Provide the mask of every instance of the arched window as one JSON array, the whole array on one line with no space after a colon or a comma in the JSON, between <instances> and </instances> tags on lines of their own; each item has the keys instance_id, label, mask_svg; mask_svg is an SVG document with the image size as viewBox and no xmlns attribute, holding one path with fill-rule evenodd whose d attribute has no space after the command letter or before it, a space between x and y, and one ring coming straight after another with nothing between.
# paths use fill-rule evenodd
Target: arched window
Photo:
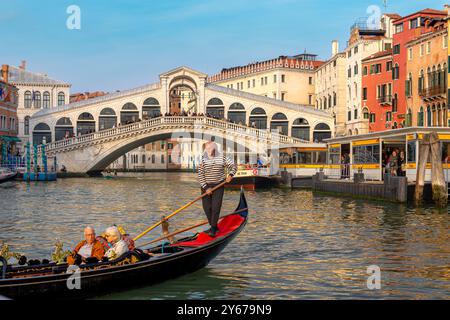
<instances>
[{"instance_id":1,"label":"arched window","mask_svg":"<svg viewBox=\"0 0 450 320\"><path fill-rule=\"evenodd\" d=\"M282 113L276 113L272 118L270 127L271 131L274 130L275 130L282 134L287 135L288 135L288 120L286 116Z\"/></svg>"},{"instance_id":2,"label":"arched window","mask_svg":"<svg viewBox=\"0 0 450 320\"><path fill-rule=\"evenodd\" d=\"M240 123L245 125L246 123L246 114L245 107L240 103L234 103L229 107L228 116L228 120L235 123Z\"/></svg>"},{"instance_id":3,"label":"arched window","mask_svg":"<svg viewBox=\"0 0 450 320\"><path fill-rule=\"evenodd\" d=\"M267 129L267 116L265 110L261 108L257 107L258 108L254 108L251 112L250 119L250 125L255 127L259 129Z\"/></svg>"},{"instance_id":4,"label":"arched window","mask_svg":"<svg viewBox=\"0 0 450 320\"><path fill-rule=\"evenodd\" d=\"M310 126L307 120L302 118L298 118L293 122L292 129L292 137L294 137L308 141L310 140Z\"/></svg>"},{"instance_id":5,"label":"arched window","mask_svg":"<svg viewBox=\"0 0 450 320\"><path fill-rule=\"evenodd\" d=\"M420 126L424 126L424 111L423 107L421 107L419 112L418 115L417 125Z\"/></svg>"},{"instance_id":6,"label":"arched window","mask_svg":"<svg viewBox=\"0 0 450 320\"><path fill-rule=\"evenodd\" d=\"M29 131L30 127L29 129L30 116L26 116L24 119L24 135L29 135Z\"/></svg>"},{"instance_id":7,"label":"arched window","mask_svg":"<svg viewBox=\"0 0 450 320\"><path fill-rule=\"evenodd\" d=\"M115 111L111 108L106 107L108 108L101 109L103 110L100 112L99 121L99 130L102 130L112 128L116 126L117 124L117 117Z\"/></svg>"},{"instance_id":8,"label":"arched window","mask_svg":"<svg viewBox=\"0 0 450 320\"><path fill-rule=\"evenodd\" d=\"M206 108L206 114L211 117L222 119L224 118L224 113L225 107L222 100L218 98L213 98L208 101Z\"/></svg>"},{"instance_id":9,"label":"arched window","mask_svg":"<svg viewBox=\"0 0 450 320\"><path fill-rule=\"evenodd\" d=\"M137 106L132 103L126 103L122 108L120 115L121 123L122 125L137 122L139 119L139 112Z\"/></svg>"},{"instance_id":10,"label":"arched window","mask_svg":"<svg viewBox=\"0 0 450 320\"><path fill-rule=\"evenodd\" d=\"M30 91L26 91L24 94L24 102L25 108L31 108L32 102L32 95Z\"/></svg>"},{"instance_id":11,"label":"arched window","mask_svg":"<svg viewBox=\"0 0 450 320\"><path fill-rule=\"evenodd\" d=\"M49 126L45 123L39 123L34 127L33 132L33 144L39 145L45 142L46 143L50 143L51 141L51 131Z\"/></svg>"},{"instance_id":12,"label":"arched window","mask_svg":"<svg viewBox=\"0 0 450 320\"><path fill-rule=\"evenodd\" d=\"M145 120L147 119L159 117L161 114L161 108L158 100L152 97L150 97L145 100L142 107L143 119Z\"/></svg>"},{"instance_id":13,"label":"arched window","mask_svg":"<svg viewBox=\"0 0 450 320\"><path fill-rule=\"evenodd\" d=\"M58 95L58 106L66 105L65 104L65 96L64 92L59 92Z\"/></svg>"},{"instance_id":14,"label":"arched window","mask_svg":"<svg viewBox=\"0 0 450 320\"><path fill-rule=\"evenodd\" d=\"M412 125L412 112L410 108L409 108L407 113L406 118L405 126L407 127L411 127Z\"/></svg>"},{"instance_id":15,"label":"arched window","mask_svg":"<svg viewBox=\"0 0 450 320\"><path fill-rule=\"evenodd\" d=\"M77 136L93 133L95 132L95 122L94 118L91 113L85 112L79 115L77 122Z\"/></svg>"},{"instance_id":16,"label":"arched window","mask_svg":"<svg viewBox=\"0 0 450 320\"><path fill-rule=\"evenodd\" d=\"M74 134L74 130L72 122L69 117L64 117L59 119L56 123L55 128L55 141L58 141L63 139L72 137Z\"/></svg>"},{"instance_id":17,"label":"arched window","mask_svg":"<svg viewBox=\"0 0 450 320\"><path fill-rule=\"evenodd\" d=\"M324 139L328 139L331 138L331 130L329 126L327 124L323 123L319 123L319 124L315 126L313 134L313 141L316 142L320 142L324 140Z\"/></svg>"},{"instance_id":18,"label":"arched window","mask_svg":"<svg viewBox=\"0 0 450 320\"><path fill-rule=\"evenodd\" d=\"M368 119L370 118L370 114L368 108L364 108L363 111L363 119Z\"/></svg>"},{"instance_id":19,"label":"arched window","mask_svg":"<svg viewBox=\"0 0 450 320\"><path fill-rule=\"evenodd\" d=\"M50 100L50 93L46 91L43 94L43 108L46 109L50 108L51 105Z\"/></svg>"},{"instance_id":20,"label":"arched window","mask_svg":"<svg viewBox=\"0 0 450 320\"><path fill-rule=\"evenodd\" d=\"M432 115L430 106L427 106L427 127L431 127L432 125Z\"/></svg>"},{"instance_id":21,"label":"arched window","mask_svg":"<svg viewBox=\"0 0 450 320\"><path fill-rule=\"evenodd\" d=\"M35 91L34 94L34 106L36 109L40 109L42 106L41 93L39 91Z\"/></svg>"}]
</instances>

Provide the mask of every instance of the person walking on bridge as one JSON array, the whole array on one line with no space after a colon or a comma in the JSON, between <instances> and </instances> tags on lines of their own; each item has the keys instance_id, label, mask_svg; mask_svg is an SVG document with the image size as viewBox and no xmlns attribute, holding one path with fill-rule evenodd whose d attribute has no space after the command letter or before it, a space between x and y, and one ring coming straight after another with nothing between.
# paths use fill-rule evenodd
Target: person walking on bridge
<instances>
[{"instance_id":1,"label":"person walking on bridge","mask_svg":"<svg viewBox=\"0 0 450 320\"><path fill-rule=\"evenodd\" d=\"M204 144L204 152L202 156L198 171L198 177L202 194L206 193L207 195L202 198L202 203L205 214L211 227L207 233L214 238L219 231L217 225L220 215L224 191L224 186L212 192L212 189L225 181L228 183L232 180L234 175L236 174L237 168L233 160L219 153L217 143L210 141ZM228 176L226 173L227 170Z\"/></svg>"}]
</instances>

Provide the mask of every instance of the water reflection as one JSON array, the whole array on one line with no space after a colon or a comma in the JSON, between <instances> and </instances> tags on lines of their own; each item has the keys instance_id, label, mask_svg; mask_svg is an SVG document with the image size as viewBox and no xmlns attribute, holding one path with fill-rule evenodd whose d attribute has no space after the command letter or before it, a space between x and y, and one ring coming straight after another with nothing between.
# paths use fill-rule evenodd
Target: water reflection
<instances>
[{"instance_id":1,"label":"water reflection","mask_svg":"<svg viewBox=\"0 0 450 320\"><path fill-rule=\"evenodd\" d=\"M450 291L449 260L450 247L448 230L450 225L449 213L427 207L418 209L405 205L326 196L303 190L274 189L270 191L247 192L247 199L251 210L250 221L245 230L206 268L193 274L153 286L112 294L102 298L164 299L171 298L190 299L235 298L258 299L373 298L377 299L396 298L447 298ZM81 239L84 226L90 224L100 231L112 224L121 224L132 234L137 234L159 218L198 196L199 190L195 174L153 173L107 180L102 178L60 180L55 183L20 183L0 189L0 239L8 242L15 251L21 251L32 257L49 256L55 239L59 238L68 246L72 247ZM175 218L171 229L181 228L204 219L199 202ZM382 271L382 291L371 291L366 288L367 267L374 264L380 266ZM222 213L233 212L238 202L239 191L226 191ZM147 241L159 236L159 230L142 240Z\"/></svg>"}]
</instances>

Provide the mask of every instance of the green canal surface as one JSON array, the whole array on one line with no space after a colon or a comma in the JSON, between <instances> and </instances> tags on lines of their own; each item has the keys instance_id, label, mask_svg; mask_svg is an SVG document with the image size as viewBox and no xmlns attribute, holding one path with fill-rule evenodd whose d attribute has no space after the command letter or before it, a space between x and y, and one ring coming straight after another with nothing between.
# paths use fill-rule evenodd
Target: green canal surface
<instances>
[{"instance_id":1,"label":"green canal surface","mask_svg":"<svg viewBox=\"0 0 450 320\"><path fill-rule=\"evenodd\" d=\"M97 298L104 299L348 299L394 299L450 299L450 216L447 210L441 211L428 207L418 209L404 205L314 194L310 191L277 189L245 193L251 211L247 227L209 266L195 273L155 285L110 294ZM67 248L72 248L82 239L84 226L91 225L99 233L112 224L121 225L134 236L156 221L164 214L168 214L199 195L199 186L193 173L148 173L110 178L61 179L53 183L27 183L17 182L0 185L0 240L8 243L13 251L24 253L30 258L49 258L56 240L62 240ZM200 202L174 218L171 224L171 230L188 226L204 219ZM381 290L367 289L367 267L377 265L381 270ZM239 192L226 190L222 213L233 212L239 200ZM159 228L142 240L157 238L161 233Z\"/></svg>"}]
</instances>

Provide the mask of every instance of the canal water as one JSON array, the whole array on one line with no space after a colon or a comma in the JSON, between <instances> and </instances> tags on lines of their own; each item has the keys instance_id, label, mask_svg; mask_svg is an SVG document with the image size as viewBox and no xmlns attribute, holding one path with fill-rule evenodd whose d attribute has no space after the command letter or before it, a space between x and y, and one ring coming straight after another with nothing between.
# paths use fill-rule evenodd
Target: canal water
<instances>
[{"instance_id":1,"label":"canal water","mask_svg":"<svg viewBox=\"0 0 450 320\"><path fill-rule=\"evenodd\" d=\"M209 266L195 273L160 284L97 297L101 299L326 299L366 298L381 299L401 298L408 299L448 299L450 295L450 216L447 210L441 211L428 207L418 209L404 205L326 196L302 190L273 189L246 193L250 211L249 225ZM0 186L0 240L8 243L13 251L24 253L30 258L50 257L54 242L59 238L69 249L81 240L84 226L90 225L100 232L112 224L121 225L134 236L160 218L198 196L199 188L194 173L148 173L114 178L61 179L54 183L13 183ZM172 230L187 226L204 219L199 203L177 216L170 225ZM381 273L381 289L372 291L367 288L367 268L373 265L379 266ZM226 191L222 213L232 212L238 203L239 191ZM149 240L161 235L158 229L143 240Z\"/></svg>"}]
</instances>

